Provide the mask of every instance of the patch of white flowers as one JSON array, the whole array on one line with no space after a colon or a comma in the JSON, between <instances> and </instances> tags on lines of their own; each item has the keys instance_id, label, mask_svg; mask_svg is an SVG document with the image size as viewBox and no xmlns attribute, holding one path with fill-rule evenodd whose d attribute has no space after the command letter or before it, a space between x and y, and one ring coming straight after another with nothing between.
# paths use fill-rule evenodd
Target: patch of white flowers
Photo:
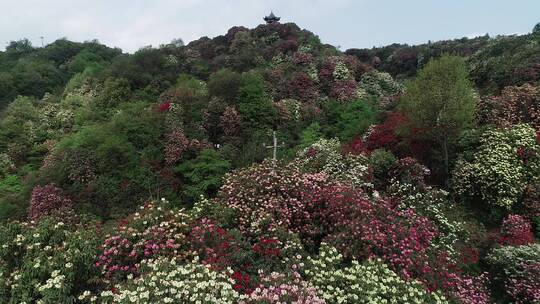
<instances>
[{"instance_id":1,"label":"patch of white flowers","mask_svg":"<svg viewBox=\"0 0 540 304\"><path fill-rule=\"evenodd\" d=\"M341 152L341 145L339 139L326 139L323 138L298 153L297 161L305 168L312 170L314 169L340 182L356 187L370 189L374 186L371 182L368 160L364 155L343 155Z\"/></svg>"},{"instance_id":2,"label":"patch of white flowers","mask_svg":"<svg viewBox=\"0 0 540 304\"><path fill-rule=\"evenodd\" d=\"M234 281L226 274L211 270L209 266L200 264L197 260L184 264L175 258L158 258L160 259L143 261L141 266L144 274L124 285L117 286L118 292L114 293L107 291L100 293L100 303L190 303L205 304L214 303L218 304L237 303L241 297L233 288ZM91 293L84 293L78 299L91 301L92 297Z\"/></svg>"},{"instance_id":3,"label":"patch of white flowers","mask_svg":"<svg viewBox=\"0 0 540 304\"><path fill-rule=\"evenodd\" d=\"M342 267L342 257L335 248L322 244L319 257L309 258L305 272L309 282L316 287L322 297L328 304L337 303L398 303L449 303L440 293L430 293L419 283L415 281L405 281L392 271L381 260L370 260L362 264L354 260L350 266Z\"/></svg>"}]
</instances>

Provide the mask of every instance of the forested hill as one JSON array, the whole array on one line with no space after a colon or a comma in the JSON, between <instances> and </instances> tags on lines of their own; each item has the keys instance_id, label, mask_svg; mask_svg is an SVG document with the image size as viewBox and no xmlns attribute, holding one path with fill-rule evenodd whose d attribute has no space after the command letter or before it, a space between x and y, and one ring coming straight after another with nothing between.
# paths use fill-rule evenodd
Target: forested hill
<instances>
[{"instance_id":1,"label":"forested hill","mask_svg":"<svg viewBox=\"0 0 540 304\"><path fill-rule=\"evenodd\" d=\"M42 47L33 47L28 40L12 41L0 57L0 303L367 303L539 303L540 294L540 192L540 23L527 35L466 38L411 46L395 44L380 48L340 50L324 43L314 34L291 23L274 22L251 29L239 26L216 38L203 37L184 46L180 39L157 47L145 47L132 54L91 41L82 43L61 39ZM277 149L276 160L268 160Z\"/></svg>"}]
</instances>

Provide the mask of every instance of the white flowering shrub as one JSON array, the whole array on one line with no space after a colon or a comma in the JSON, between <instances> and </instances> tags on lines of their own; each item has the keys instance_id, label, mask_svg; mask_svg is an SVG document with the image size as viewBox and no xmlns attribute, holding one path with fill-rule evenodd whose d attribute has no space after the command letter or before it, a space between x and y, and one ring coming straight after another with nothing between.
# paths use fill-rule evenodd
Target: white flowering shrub
<instances>
[{"instance_id":1,"label":"white flowering shrub","mask_svg":"<svg viewBox=\"0 0 540 304\"><path fill-rule=\"evenodd\" d=\"M455 261L459 257L459 253L456 249L456 244L462 242L468 241L469 235L462 222L451 219L446 214L452 213L456 207L448 198L448 192L427 186L423 191L418 191L414 185L396 181L392 186L390 195L399 200L398 208L401 210L413 209L417 214L427 217L438 227L439 234L433 242L433 246L448 253L449 257Z\"/></svg>"},{"instance_id":2,"label":"white flowering shrub","mask_svg":"<svg viewBox=\"0 0 540 304\"><path fill-rule=\"evenodd\" d=\"M98 274L98 269L94 267L94 263L99 243L94 230L81 227L77 229L51 219L44 219L36 226L15 222L0 226L0 299L0 303L73 303L76 299L75 295L80 288L91 288Z\"/></svg>"},{"instance_id":3,"label":"white flowering shrub","mask_svg":"<svg viewBox=\"0 0 540 304\"><path fill-rule=\"evenodd\" d=\"M358 89L360 97L365 98L369 96L373 96L377 98L384 96L392 96L400 94L403 90L403 86L394 80L391 75L385 72L379 72L375 70L364 73L360 80Z\"/></svg>"},{"instance_id":4,"label":"white flowering shrub","mask_svg":"<svg viewBox=\"0 0 540 304\"><path fill-rule=\"evenodd\" d=\"M477 197L489 205L511 209L520 199L529 181L538 176L540 162L538 156L539 146L536 141L535 130L527 125L519 125L509 130L488 130L481 135L479 141L480 145L468 160L463 158L457 161L453 179L456 193L467 197Z\"/></svg>"},{"instance_id":5,"label":"white flowering shrub","mask_svg":"<svg viewBox=\"0 0 540 304\"><path fill-rule=\"evenodd\" d=\"M368 158L363 155L359 155L345 154L341 153L341 145L338 139L327 139L321 138L315 143L299 152L295 161L305 170L311 172L323 173L336 181L356 187L367 189L373 188L372 179L372 175L370 170Z\"/></svg>"},{"instance_id":6,"label":"white flowering shrub","mask_svg":"<svg viewBox=\"0 0 540 304\"><path fill-rule=\"evenodd\" d=\"M323 244L318 257L308 259L307 265L304 271L308 281L315 287L327 304L338 303L443 303L449 302L437 292L430 293L419 283L415 281L405 281L379 260L370 260L361 264L357 261L353 260L350 266L343 267L342 257L335 248Z\"/></svg>"},{"instance_id":7,"label":"white flowering shrub","mask_svg":"<svg viewBox=\"0 0 540 304\"><path fill-rule=\"evenodd\" d=\"M117 285L116 292L106 291L101 293L98 303L196 303L200 304L223 303L238 303L241 297L233 288L234 281L230 278L230 274L217 272L210 269L210 265L202 265L196 260L186 264L174 258L160 258L153 260L146 260L141 263L141 269L143 273L140 277L130 280L125 285ZM97 298L87 291L79 297L81 301L96 302Z\"/></svg>"},{"instance_id":8,"label":"white flowering shrub","mask_svg":"<svg viewBox=\"0 0 540 304\"><path fill-rule=\"evenodd\" d=\"M345 64L340 59L335 65L333 73L333 77L335 81L344 80L346 80L352 78L351 72L349 70Z\"/></svg>"}]
</instances>

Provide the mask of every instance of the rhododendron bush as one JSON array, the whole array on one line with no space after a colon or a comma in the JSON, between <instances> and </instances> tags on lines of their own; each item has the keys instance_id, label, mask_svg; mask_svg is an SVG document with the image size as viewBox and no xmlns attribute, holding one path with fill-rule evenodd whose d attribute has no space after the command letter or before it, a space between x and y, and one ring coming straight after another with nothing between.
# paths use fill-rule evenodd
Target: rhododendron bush
<instances>
[{"instance_id":1,"label":"rhododendron bush","mask_svg":"<svg viewBox=\"0 0 540 304\"><path fill-rule=\"evenodd\" d=\"M101 269L102 273L106 279L114 282L125 279L129 275L139 275L140 261L162 255L184 256L189 253L185 251L186 235L189 225L190 217L181 210L166 210L168 202L164 200L157 204L149 203L141 207L141 210L125 220L125 221L113 235L107 235L101 247L101 251L95 266Z\"/></svg>"},{"instance_id":2,"label":"rhododendron bush","mask_svg":"<svg viewBox=\"0 0 540 304\"><path fill-rule=\"evenodd\" d=\"M496 282L500 287L499 291L505 291L504 296L517 303L537 303L540 299L540 278L539 274L540 248L540 244L530 244L532 245L510 246L505 246L494 249L487 257L487 261L492 268Z\"/></svg>"},{"instance_id":3,"label":"rhododendron bush","mask_svg":"<svg viewBox=\"0 0 540 304\"><path fill-rule=\"evenodd\" d=\"M510 210L520 201L528 184L539 178L540 156L538 152L540 148L536 140L536 132L529 125L519 125L509 130L489 130L480 135L479 146L471 157L458 160L454 174L454 187L457 194L472 198L477 197L488 205L500 207Z\"/></svg>"},{"instance_id":4,"label":"rhododendron bush","mask_svg":"<svg viewBox=\"0 0 540 304\"><path fill-rule=\"evenodd\" d=\"M99 271L93 266L98 250L99 240L95 229L88 227L81 227L71 226L52 217L45 217L36 225L14 222L0 227L0 299L0 303L69 303L75 301L78 291L88 288L94 288L98 286Z\"/></svg>"},{"instance_id":5,"label":"rhododendron bush","mask_svg":"<svg viewBox=\"0 0 540 304\"><path fill-rule=\"evenodd\" d=\"M320 295L328 303L449 303L440 293L430 293L419 282L403 280L379 260L370 260L364 263L353 260L350 266L342 267L342 257L336 249L327 245L323 245L318 257L310 258L304 271L309 282L317 288Z\"/></svg>"}]
</instances>

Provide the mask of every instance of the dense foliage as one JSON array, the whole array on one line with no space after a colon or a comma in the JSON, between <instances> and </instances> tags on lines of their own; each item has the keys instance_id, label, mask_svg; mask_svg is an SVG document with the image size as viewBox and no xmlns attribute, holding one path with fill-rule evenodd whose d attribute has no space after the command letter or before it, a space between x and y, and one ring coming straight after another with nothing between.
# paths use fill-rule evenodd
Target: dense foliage
<instances>
[{"instance_id":1,"label":"dense foliage","mask_svg":"<svg viewBox=\"0 0 540 304\"><path fill-rule=\"evenodd\" d=\"M299 303L310 304L337 303L538 303L540 299L540 250L536 239L540 234L540 103L538 24L531 34L443 41L414 46L394 45L367 50L353 49L343 52L322 43L316 35L293 24L276 22L253 28L233 27L224 35L196 40L184 46L181 40L127 54L94 42L77 43L62 39L38 49L25 40L11 42L0 56L0 303L234 303L257 304Z\"/></svg>"}]
</instances>

